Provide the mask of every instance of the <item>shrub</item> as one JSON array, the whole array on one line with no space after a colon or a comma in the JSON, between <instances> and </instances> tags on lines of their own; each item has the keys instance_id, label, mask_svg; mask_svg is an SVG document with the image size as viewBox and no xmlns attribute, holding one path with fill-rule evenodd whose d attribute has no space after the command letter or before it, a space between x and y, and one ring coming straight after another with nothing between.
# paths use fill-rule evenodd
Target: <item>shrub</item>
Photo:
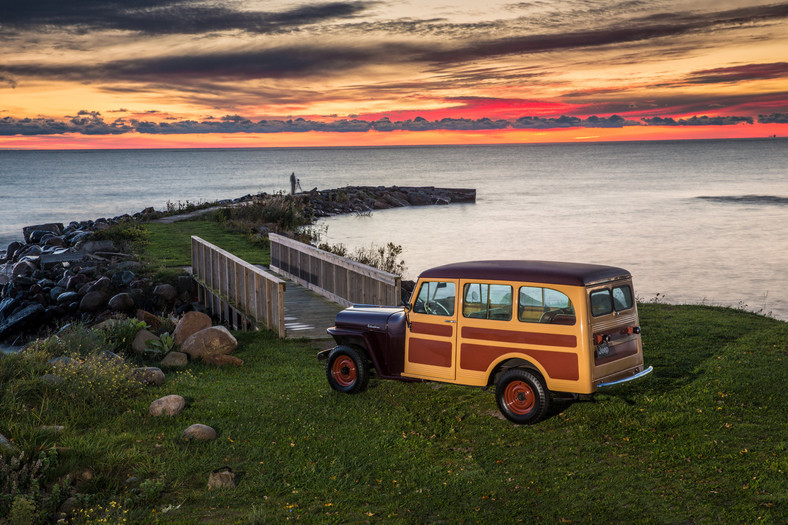
<instances>
[{"instance_id":1,"label":"shrub","mask_svg":"<svg viewBox=\"0 0 788 525\"><path fill-rule=\"evenodd\" d=\"M105 230L97 230L91 233L88 240L111 240L121 251L136 253L140 252L148 243L149 233L144 227L137 223L132 221L123 221Z\"/></svg>"},{"instance_id":2,"label":"shrub","mask_svg":"<svg viewBox=\"0 0 788 525\"><path fill-rule=\"evenodd\" d=\"M294 196L281 194L267 195L240 206L224 208L216 212L214 217L228 229L234 231L247 232L260 225L272 225L279 231L288 231L293 232L300 228L311 224L312 218L305 213L301 202Z\"/></svg>"},{"instance_id":3,"label":"shrub","mask_svg":"<svg viewBox=\"0 0 788 525\"><path fill-rule=\"evenodd\" d=\"M58 458L57 452L53 449L39 453L37 458L33 460L28 460L24 453L8 459L0 453L0 518L8 517L8 523L34 523L38 521L39 508L46 512L58 507L63 494L58 484L54 486L48 495L45 490L47 474L57 464Z\"/></svg>"},{"instance_id":4,"label":"shrub","mask_svg":"<svg viewBox=\"0 0 788 525\"><path fill-rule=\"evenodd\" d=\"M402 277L407 269L403 259L398 260L402 253L403 247L389 242L385 246L381 246L373 244L366 248L359 248L349 253L344 244L339 244L331 245L327 243L320 244L318 248L356 261Z\"/></svg>"}]
</instances>

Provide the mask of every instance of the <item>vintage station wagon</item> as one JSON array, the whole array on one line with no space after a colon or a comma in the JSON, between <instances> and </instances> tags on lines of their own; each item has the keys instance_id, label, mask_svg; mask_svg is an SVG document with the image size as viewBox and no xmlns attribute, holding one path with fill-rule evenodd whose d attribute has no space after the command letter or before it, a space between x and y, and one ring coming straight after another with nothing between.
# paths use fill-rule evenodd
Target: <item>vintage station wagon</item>
<instances>
[{"instance_id":1,"label":"vintage station wagon","mask_svg":"<svg viewBox=\"0 0 788 525\"><path fill-rule=\"evenodd\" d=\"M455 263L433 268L421 274L409 303L402 307L355 305L337 314L335 326L327 330L339 346L319 353L318 358L327 360L327 379L332 388L345 393L357 393L365 390L371 373L382 379L435 381L484 387L494 385L498 407L504 416L515 423L534 423L546 416L552 393L593 394L597 389L644 376L653 370L644 366L640 329L631 276L627 270L610 266L556 262L511 260Z\"/></svg>"}]
</instances>

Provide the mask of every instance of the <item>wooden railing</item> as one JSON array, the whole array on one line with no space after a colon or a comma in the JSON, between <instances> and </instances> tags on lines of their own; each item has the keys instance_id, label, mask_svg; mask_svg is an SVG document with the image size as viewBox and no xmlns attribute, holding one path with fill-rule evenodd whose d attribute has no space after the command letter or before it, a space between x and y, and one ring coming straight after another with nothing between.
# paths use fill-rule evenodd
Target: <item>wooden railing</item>
<instances>
[{"instance_id":1,"label":"wooden railing","mask_svg":"<svg viewBox=\"0 0 788 525\"><path fill-rule=\"evenodd\" d=\"M198 285L199 300L216 316L236 329L243 330L262 326L275 332L282 338L286 336L284 316L284 303L285 281L196 236L191 236L192 254L192 274Z\"/></svg>"},{"instance_id":2,"label":"wooden railing","mask_svg":"<svg viewBox=\"0 0 788 525\"><path fill-rule=\"evenodd\" d=\"M401 305L401 288L400 277L322 250L277 234L269 234L271 254L271 270L340 304L347 306L354 304Z\"/></svg>"}]
</instances>

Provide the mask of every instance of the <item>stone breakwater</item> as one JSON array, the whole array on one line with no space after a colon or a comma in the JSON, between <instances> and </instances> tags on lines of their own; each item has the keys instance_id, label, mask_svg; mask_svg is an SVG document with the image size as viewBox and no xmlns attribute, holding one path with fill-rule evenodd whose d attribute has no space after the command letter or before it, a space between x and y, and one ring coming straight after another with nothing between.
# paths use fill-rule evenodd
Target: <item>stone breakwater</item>
<instances>
[{"instance_id":1,"label":"stone breakwater","mask_svg":"<svg viewBox=\"0 0 788 525\"><path fill-rule=\"evenodd\" d=\"M476 189L423 187L348 186L343 188L324 190L314 190L295 195L303 202L306 211L315 218L352 213L362 213L398 207L434 205L446 205L454 203L475 203L476 197Z\"/></svg>"},{"instance_id":2,"label":"stone breakwater","mask_svg":"<svg viewBox=\"0 0 788 525\"><path fill-rule=\"evenodd\" d=\"M194 302L194 284L190 276L180 276L175 284L158 284L141 275L142 264L134 260L133 254L125 253L110 240L95 240L95 233L125 222L145 222L160 218L164 213L147 208L139 213L79 222L38 224L23 228L23 241L12 241L0 255L0 343L20 344L60 324L76 320L88 323L98 322L119 314L133 315L137 310L182 313L200 306ZM475 202L475 190L427 187L383 187L354 186L337 189L304 192L294 195L308 216L316 218L349 213L363 213L395 207ZM213 203L215 207L234 206L269 197L266 193Z\"/></svg>"}]
</instances>

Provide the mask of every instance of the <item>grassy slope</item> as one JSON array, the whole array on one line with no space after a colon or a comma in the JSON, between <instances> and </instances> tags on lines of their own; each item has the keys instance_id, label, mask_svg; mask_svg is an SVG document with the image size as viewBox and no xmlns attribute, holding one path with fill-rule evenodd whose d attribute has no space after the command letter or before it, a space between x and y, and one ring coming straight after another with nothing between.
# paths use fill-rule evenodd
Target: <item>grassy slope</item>
<instances>
[{"instance_id":1,"label":"grassy slope","mask_svg":"<svg viewBox=\"0 0 788 525\"><path fill-rule=\"evenodd\" d=\"M650 523L785 522L788 487L786 480L786 354L788 350L788 324L738 311L701 307L642 305L641 313L648 363L655 366L653 377L598 393L594 401L556 405L549 419L533 427L518 427L498 418L492 391L445 385L373 381L368 392L351 397L329 390L323 366L315 360L315 343L277 340L268 334L240 333L237 355L247 361L243 367L216 369L196 364L138 402L135 410L107 422L104 428L83 428L66 442L121 478L131 474L163 480L168 488L155 514L164 522L219 522L225 519L263 523L293 520L337 522L513 522ZM185 412L171 420L146 416L148 402L160 395L179 392L190 401ZM226 465L241 473L237 490L207 492L208 472ZM183 443L177 436L187 426L198 421L216 427L220 437L212 443ZM177 511L160 514L166 504L182 505Z\"/></svg>"},{"instance_id":2,"label":"grassy slope","mask_svg":"<svg viewBox=\"0 0 788 525\"><path fill-rule=\"evenodd\" d=\"M253 264L268 264L270 260L270 253L268 248L250 242L246 237L226 231L216 222L209 219L202 219L176 222L169 224L149 223L144 226L150 233L149 244L146 255L147 259L165 267L186 266L191 266L191 251L190 236L195 235L232 253Z\"/></svg>"}]
</instances>

